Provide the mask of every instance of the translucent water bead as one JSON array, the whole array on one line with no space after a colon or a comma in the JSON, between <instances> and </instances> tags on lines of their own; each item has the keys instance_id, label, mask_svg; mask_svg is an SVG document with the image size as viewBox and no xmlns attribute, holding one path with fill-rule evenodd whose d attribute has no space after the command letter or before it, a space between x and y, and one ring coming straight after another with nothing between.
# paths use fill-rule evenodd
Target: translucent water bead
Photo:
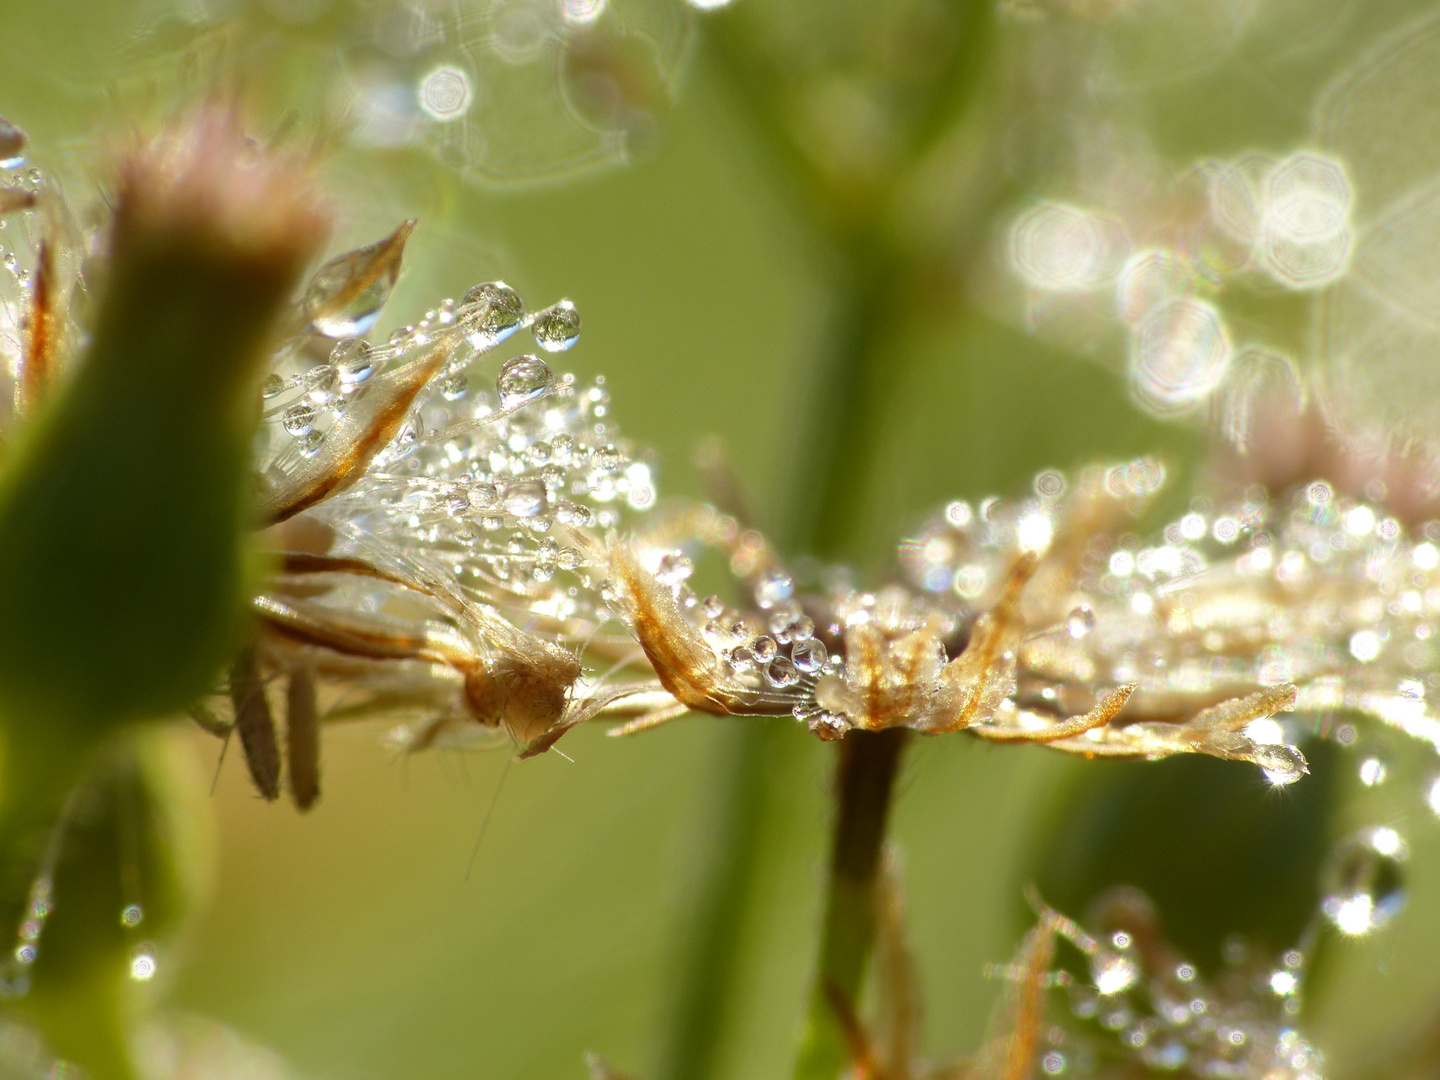
<instances>
[{"instance_id":1,"label":"translucent water bead","mask_svg":"<svg viewBox=\"0 0 1440 1080\"><path fill-rule=\"evenodd\" d=\"M1405 899L1403 862L1407 854L1407 848L1402 837L1391 827L1379 827L1358 833L1340 842L1333 851L1326 869L1321 910L1330 923L1346 935L1359 936L1369 933L1388 922L1402 907Z\"/></svg>"},{"instance_id":2,"label":"translucent water bead","mask_svg":"<svg viewBox=\"0 0 1440 1080\"><path fill-rule=\"evenodd\" d=\"M503 281L478 284L463 295L456 317L471 336L472 343L479 347L504 340L517 330L525 317L525 305L516 292Z\"/></svg>"},{"instance_id":3,"label":"translucent water bead","mask_svg":"<svg viewBox=\"0 0 1440 1080\"><path fill-rule=\"evenodd\" d=\"M552 388L555 380L552 371L544 361L532 354L525 354L506 361L501 367L496 380L496 387L501 406L508 409L517 407L544 394Z\"/></svg>"},{"instance_id":4,"label":"translucent water bead","mask_svg":"<svg viewBox=\"0 0 1440 1080\"><path fill-rule=\"evenodd\" d=\"M377 321L380 311L391 295L399 273L404 246L416 224L413 219L404 223L388 237L345 253L324 264L312 278L302 301L302 310L313 328L322 335L333 338L353 337L367 332Z\"/></svg>"},{"instance_id":5,"label":"translucent water bead","mask_svg":"<svg viewBox=\"0 0 1440 1080\"><path fill-rule=\"evenodd\" d=\"M579 338L581 330L580 315L568 300L563 300L537 314L531 326L531 332L538 345L547 352L558 352L567 350L575 345Z\"/></svg>"}]
</instances>

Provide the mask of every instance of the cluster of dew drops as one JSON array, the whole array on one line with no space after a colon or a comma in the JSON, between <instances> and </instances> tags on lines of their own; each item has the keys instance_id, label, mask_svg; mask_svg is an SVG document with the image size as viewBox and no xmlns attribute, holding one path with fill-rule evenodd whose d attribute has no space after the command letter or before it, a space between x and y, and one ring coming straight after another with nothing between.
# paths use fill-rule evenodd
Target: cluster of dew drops
<instances>
[{"instance_id":1,"label":"cluster of dew drops","mask_svg":"<svg viewBox=\"0 0 1440 1080\"><path fill-rule=\"evenodd\" d=\"M573 348L581 333L580 315L568 300L531 313L517 293L502 281L478 284L457 301L447 299L378 345L361 337L374 326L394 280L383 275L336 311L329 302L352 269L356 252L321 267L301 304L311 335L297 339L294 354L313 347L313 331L335 341L327 359L287 377L272 372L261 391L268 425L260 455L281 471L320 456L337 421L389 372L401 371L440 348L450 349L392 440L376 454L360 480L312 511L345 538L365 540L435 568L489 601L517 595L549 616L604 616L580 551L551 536L555 526L616 528L629 511L646 511L657 500L650 464L637 458L609 421L609 394L603 376L583 385L573 374L557 375L539 353L520 353L499 364L492 391L472 385L475 363L524 328L542 353L557 354ZM557 588L549 583L559 570L577 572L582 587Z\"/></svg>"},{"instance_id":2,"label":"cluster of dew drops","mask_svg":"<svg viewBox=\"0 0 1440 1080\"><path fill-rule=\"evenodd\" d=\"M1065 987L1070 1014L1084 1025L1072 1030L1060 1025L1048 1028L1039 1062L1043 1075L1091 1075L1100 1060L1122 1055L1150 1069L1224 1080L1322 1080L1324 1057L1293 1025L1301 1009L1300 990L1308 955L1301 949L1289 949L1273 964L1255 963L1244 939L1233 935L1223 946L1225 969L1211 986L1194 965L1183 959L1149 971L1143 951L1129 931L1117 930L1097 939L1084 934L1070 939L1087 956L1088 982L1058 972L1055 980ZM1097 1038L1091 1025L1098 1026L1104 1034Z\"/></svg>"}]
</instances>

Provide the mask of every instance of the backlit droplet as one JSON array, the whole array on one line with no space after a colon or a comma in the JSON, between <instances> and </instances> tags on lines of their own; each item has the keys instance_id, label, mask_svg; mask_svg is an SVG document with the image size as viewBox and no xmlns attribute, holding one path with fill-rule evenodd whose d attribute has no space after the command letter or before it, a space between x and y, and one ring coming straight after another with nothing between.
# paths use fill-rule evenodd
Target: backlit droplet
<instances>
[{"instance_id":1,"label":"backlit droplet","mask_svg":"<svg viewBox=\"0 0 1440 1080\"><path fill-rule=\"evenodd\" d=\"M331 352L330 361L337 371L343 392L348 392L369 380L375 371L373 348L368 341L358 338L352 338L338 343Z\"/></svg>"},{"instance_id":2,"label":"backlit droplet","mask_svg":"<svg viewBox=\"0 0 1440 1080\"><path fill-rule=\"evenodd\" d=\"M440 381L438 388L441 395L445 400L452 401L458 400L464 397L468 388L468 380L464 372L457 372L446 377Z\"/></svg>"},{"instance_id":3,"label":"backlit droplet","mask_svg":"<svg viewBox=\"0 0 1440 1080\"><path fill-rule=\"evenodd\" d=\"M525 314L525 306L518 294L503 282L489 282L475 286L463 296L456 316L468 332L493 342L503 340L518 328Z\"/></svg>"},{"instance_id":4,"label":"backlit droplet","mask_svg":"<svg viewBox=\"0 0 1440 1080\"><path fill-rule=\"evenodd\" d=\"M770 570L762 575L755 589L756 604L766 611L779 603L790 598L794 590L793 582L788 575L778 570Z\"/></svg>"},{"instance_id":5,"label":"backlit droplet","mask_svg":"<svg viewBox=\"0 0 1440 1080\"><path fill-rule=\"evenodd\" d=\"M784 688L795 684L798 680L798 673L794 664L787 656L777 656L764 667L764 673L767 683L777 688Z\"/></svg>"},{"instance_id":6,"label":"backlit droplet","mask_svg":"<svg viewBox=\"0 0 1440 1080\"><path fill-rule=\"evenodd\" d=\"M1377 786L1385 780L1387 773L1387 769L1383 761L1375 757L1369 757L1362 761L1358 771L1361 782L1368 787Z\"/></svg>"},{"instance_id":7,"label":"backlit droplet","mask_svg":"<svg viewBox=\"0 0 1440 1080\"><path fill-rule=\"evenodd\" d=\"M821 670L828 659L827 649L823 643L813 638L808 638L795 643L792 649L791 657L796 667L802 672L812 674Z\"/></svg>"},{"instance_id":8,"label":"backlit droplet","mask_svg":"<svg viewBox=\"0 0 1440 1080\"><path fill-rule=\"evenodd\" d=\"M261 387L261 396L266 399L276 397L285 390L286 386L285 380L275 373L269 373L265 378Z\"/></svg>"},{"instance_id":9,"label":"backlit droplet","mask_svg":"<svg viewBox=\"0 0 1440 1080\"><path fill-rule=\"evenodd\" d=\"M446 65L434 69L424 76L420 83L418 96L421 107L428 116L439 121L446 122L458 119L468 111L474 97L470 76L460 68Z\"/></svg>"},{"instance_id":10,"label":"backlit droplet","mask_svg":"<svg viewBox=\"0 0 1440 1080\"><path fill-rule=\"evenodd\" d=\"M1343 933L1354 936L1363 935L1385 924L1398 912L1404 901L1404 878L1402 864L1406 851L1403 839L1391 828L1381 827L1363 832L1341 842L1333 852L1326 870L1321 910L1329 921Z\"/></svg>"},{"instance_id":11,"label":"backlit droplet","mask_svg":"<svg viewBox=\"0 0 1440 1080\"><path fill-rule=\"evenodd\" d=\"M1102 996L1109 996L1120 993L1130 988L1139 977L1139 971L1136 964L1128 958L1110 953L1100 953L1092 960L1092 977L1095 987Z\"/></svg>"},{"instance_id":12,"label":"backlit droplet","mask_svg":"<svg viewBox=\"0 0 1440 1080\"><path fill-rule=\"evenodd\" d=\"M1080 604L1070 611L1066 622L1067 630L1071 638L1078 640L1087 636L1094 628L1096 624L1096 617L1092 608L1087 604Z\"/></svg>"},{"instance_id":13,"label":"backlit droplet","mask_svg":"<svg viewBox=\"0 0 1440 1080\"><path fill-rule=\"evenodd\" d=\"M301 455L306 458L312 458L319 454L324 441L324 433L313 430L298 438L298 448Z\"/></svg>"},{"instance_id":14,"label":"backlit droplet","mask_svg":"<svg viewBox=\"0 0 1440 1080\"><path fill-rule=\"evenodd\" d=\"M1137 328L1133 341L1130 365L1131 384L1138 402L1154 414L1164 415L1187 411L1205 400L1224 378L1231 356L1231 347L1226 329L1216 309L1205 302L1186 298L1167 302L1154 309Z\"/></svg>"},{"instance_id":15,"label":"backlit droplet","mask_svg":"<svg viewBox=\"0 0 1440 1080\"><path fill-rule=\"evenodd\" d=\"M542 395L553 387L554 376L547 364L536 355L526 354L509 359L501 368L497 376L496 386L501 405L506 408L516 407Z\"/></svg>"},{"instance_id":16,"label":"backlit droplet","mask_svg":"<svg viewBox=\"0 0 1440 1080\"><path fill-rule=\"evenodd\" d=\"M1128 242L1119 223L1087 210L1048 201L1037 206L1017 220L1011 231L1011 257L1014 268L1026 282L1035 288L1058 292L1082 291L1093 287L1114 273L1127 252Z\"/></svg>"},{"instance_id":17,"label":"backlit droplet","mask_svg":"<svg viewBox=\"0 0 1440 1080\"><path fill-rule=\"evenodd\" d=\"M1308 770L1305 760L1299 749L1289 744L1277 743L1259 745L1251 751L1250 760L1261 767L1265 777L1272 785L1283 786L1293 783L1306 774Z\"/></svg>"},{"instance_id":18,"label":"backlit droplet","mask_svg":"<svg viewBox=\"0 0 1440 1080\"><path fill-rule=\"evenodd\" d=\"M1361 630L1352 635L1349 642L1349 650L1354 658L1364 663L1372 661L1378 657L1381 650L1381 641L1377 634L1370 630Z\"/></svg>"},{"instance_id":19,"label":"backlit droplet","mask_svg":"<svg viewBox=\"0 0 1440 1080\"><path fill-rule=\"evenodd\" d=\"M281 418L282 425L287 432L293 436L299 437L308 434L311 430L319 412L314 405L308 402L302 402L286 409Z\"/></svg>"},{"instance_id":20,"label":"backlit droplet","mask_svg":"<svg viewBox=\"0 0 1440 1080\"><path fill-rule=\"evenodd\" d=\"M518 518L533 518L544 512L547 506L547 496L544 482L538 479L522 479L509 484L505 490L502 505L506 513Z\"/></svg>"},{"instance_id":21,"label":"backlit droplet","mask_svg":"<svg viewBox=\"0 0 1440 1080\"><path fill-rule=\"evenodd\" d=\"M373 327L398 278L404 245L416 223L408 221L388 237L345 253L324 264L312 278L302 302L302 309L315 330L330 338L358 337Z\"/></svg>"},{"instance_id":22,"label":"backlit droplet","mask_svg":"<svg viewBox=\"0 0 1440 1080\"><path fill-rule=\"evenodd\" d=\"M133 981L148 981L156 974L157 964L152 945L147 944L137 946L132 953L130 960L130 976Z\"/></svg>"},{"instance_id":23,"label":"backlit droplet","mask_svg":"<svg viewBox=\"0 0 1440 1080\"><path fill-rule=\"evenodd\" d=\"M558 352L567 350L575 345L580 335L581 325L579 313L568 300L563 300L537 314L531 328L531 332L538 345L547 352Z\"/></svg>"}]
</instances>

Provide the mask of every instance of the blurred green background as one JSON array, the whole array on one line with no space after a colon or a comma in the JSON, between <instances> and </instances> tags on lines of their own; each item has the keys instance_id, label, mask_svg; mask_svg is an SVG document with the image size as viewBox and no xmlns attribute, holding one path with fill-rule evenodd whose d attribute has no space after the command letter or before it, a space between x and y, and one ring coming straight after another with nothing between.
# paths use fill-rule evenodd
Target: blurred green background
<instances>
[{"instance_id":1,"label":"blurred green background","mask_svg":"<svg viewBox=\"0 0 1440 1080\"><path fill-rule=\"evenodd\" d=\"M806 479L805 414L829 376L836 311L853 300L853 215L866 215L910 268L894 278L909 298L863 314L875 337L866 401L842 435L843 522L820 542L883 581L890 546L946 498L1024 493L1037 470L1144 453L1165 455L1181 488L1207 442L1202 416L1162 424L1129 401L1122 338L1080 319L1040 317L1005 263L1006 229L1035 200L1093 190L1093 174L1139 159L1176 177L1202 159L1259 149L1279 156L1317 141L1316 103L1393 33L1428 15L1431 4L1132 0L974 5L739 0L722 12L616 0L595 25L614 29L587 57L611 80L581 124L552 64L521 87L492 56L468 144L453 136L398 148L351 137L334 115L335 83L385 59L354 27L423 4L8 2L0 8L0 112L29 130L37 162L55 170L82 204L113 147L190 96L241 85L265 128L323 134L340 249L378 237L409 215L421 219L386 320L397 325L481 280L504 277L535 307L569 296L586 327L565 368L608 379L620 429L659 455L663 494L700 495L690 458L703 436L719 435L763 525L784 528ZM666 1039L740 722L692 718L626 742L582 729L555 754L506 767L505 749L395 756L371 728L326 731L323 802L307 817L256 798L237 755L225 762L204 812L214 816L217 870L204 902L162 956L152 991L163 1010L207 1015L273 1051L298 1075L345 1078L580 1077L587 1049L642 1077L654 1075ZM928 1050L946 1058L975 1047L996 991L983 966L1007 958L1025 924L1020 886L1045 875L1053 824L1143 765L1088 766L1056 755L949 738L920 743L906 763L895 823L924 983ZM817 932L831 753L796 727L770 721L757 887L745 907L737 994L724 1025L718 1074L733 1079L783 1075L794 1049ZM1343 1073L1430 1018L1440 994L1440 828L1418 794L1431 766L1405 749L1388 789L1357 794L1348 757L1335 766L1318 819L1297 826L1323 835L1380 820L1403 827L1412 849L1409 905L1392 927L1337 954L1306 1027ZM1227 293L1237 332L1305 348L1307 295ZM1216 868L1200 920L1226 930L1225 889L1280 890L1268 866L1246 879L1219 842L1192 857ZM953 63L967 65L911 159L884 146ZM212 738L184 730L202 792L218 753ZM1135 205L1164 203L1165 182L1136 180ZM434 7L461 36L475 5ZM930 68L924 46L957 34ZM469 876L466 869L492 797L495 804Z\"/></svg>"}]
</instances>

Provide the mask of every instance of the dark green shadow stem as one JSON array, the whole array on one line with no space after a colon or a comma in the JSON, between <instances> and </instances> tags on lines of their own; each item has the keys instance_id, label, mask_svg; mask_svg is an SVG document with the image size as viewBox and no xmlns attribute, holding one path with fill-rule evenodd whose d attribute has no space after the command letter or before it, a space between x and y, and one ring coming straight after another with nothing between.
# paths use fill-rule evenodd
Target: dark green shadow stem
<instances>
[{"instance_id":1,"label":"dark green shadow stem","mask_svg":"<svg viewBox=\"0 0 1440 1080\"><path fill-rule=\"evenodd\" d=\"M795 1080L835 1080L848 1060L846 1043L836 1015L834 1000L857 1001L875 934L877 910L875 893L895 781L909 730L901 727L878 732L852 731L840 742L835 794L837 804L820 957L811 996L804 1040L793 1076Z\"/></svg>"},{"instance_id":2,"label":"dark green shadow stem","mask_svg":"<svg viewBox=\"0 0 1440 1080\"><path fill-rule=\"evenodd\" d=\"M719 14L707 27L705 55L710 69L726 84L828 271L830 308L815 360L798 390L785 519L773 533L783 552L836 557L851 537L855 497L871 482L876 419L895 375L886 342L899 324L914 268L885 241L886 189L857 202L820 172L796 143L780 107L774 79L748 53L742 31L732 12ZM706 1080L715 1074L721 1040L732 1019L741 948L775 792L765 773L785 748L783 724L751 723L725 731L716 762L720 790L713 809L715 825L685 952L685 967L657 1080ZM908 731L853 732L840 743L835 797L836 808L821 950L810 999L805 1038L795 1075L798 1080L835 1080L846 1060L846 1046L830 1001L836 993L853 1002L859 994L875 933L875 888L895 781ZM993 17L991 0L955 0L963 12L961 37L949 73L910 133L913 161L923 158L945 129L972 104L990 41Z\"/></svg>"}]
</instances>

